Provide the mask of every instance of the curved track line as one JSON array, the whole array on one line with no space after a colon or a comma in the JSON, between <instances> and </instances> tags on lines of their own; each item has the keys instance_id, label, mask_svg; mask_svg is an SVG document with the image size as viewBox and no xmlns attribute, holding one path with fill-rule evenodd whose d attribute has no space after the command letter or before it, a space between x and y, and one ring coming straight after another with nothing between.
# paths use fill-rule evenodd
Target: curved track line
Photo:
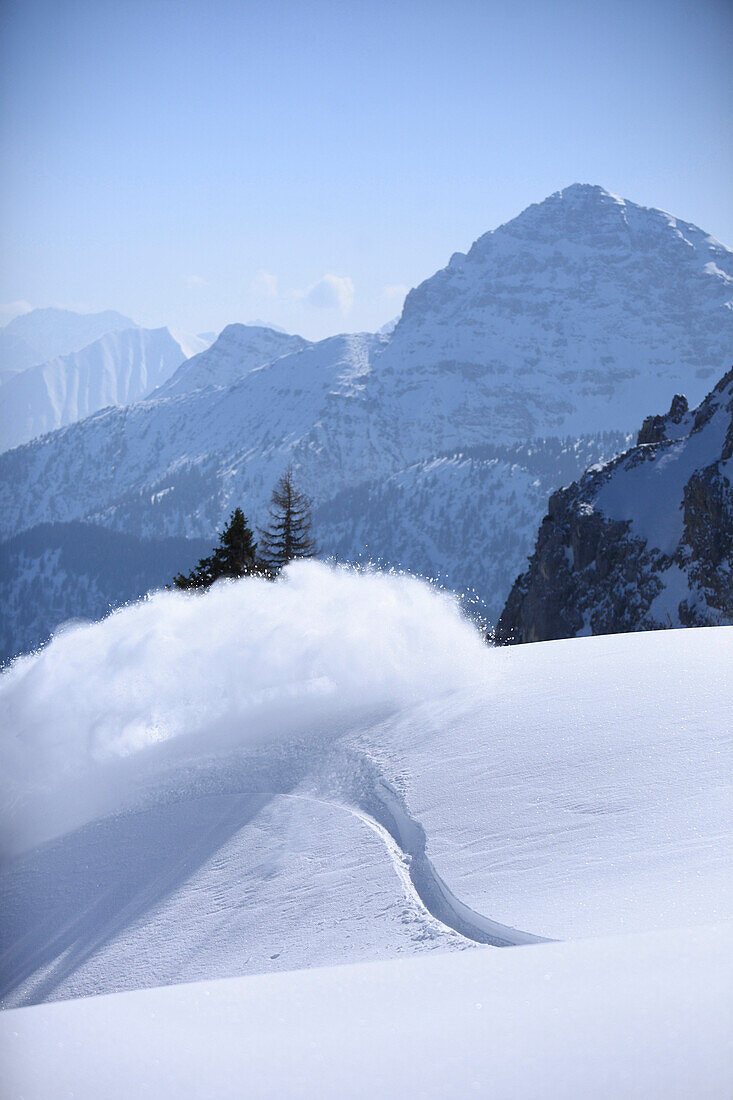
<instances>
[{"instance_id":1,"label":"curved track line","mask_svg":"<svg viewBox=\"0 0 733 1100\"><path fill-rule=\"evenodd\" d=\"M427 854L427 837L423 826L410 815L404 803L377 772L374 762L362 757L362 782L354 789L349 790L346 801L299 794L290 797L307 798L342 808L355 815L380 836L387 848L398 875L405 885L434 919L473 942L499 947L506 947L551 942L547 939L500 923L474 910L457 898L440 875ZM365 772L369 777L369 783L363 783Z\"/></svg>"}]
</instances>

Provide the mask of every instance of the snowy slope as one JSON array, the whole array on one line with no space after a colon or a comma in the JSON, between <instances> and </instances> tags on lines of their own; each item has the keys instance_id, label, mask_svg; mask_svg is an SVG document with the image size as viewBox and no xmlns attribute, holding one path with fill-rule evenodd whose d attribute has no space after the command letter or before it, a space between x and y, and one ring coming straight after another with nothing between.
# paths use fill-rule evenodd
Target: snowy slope
<instances>
[{"instance_id":1,"label":"snowy slope","mask_svg":"<svg viewBox=\"0 0 733 1100\"><path fill-rule=\"evenodd\" d=\"M201 348L166 381L158 389L155 396L170 396L188 393L210 386L228 387L235 383L250 371L284 355L299 351L309 345L304 339L265 327L237 324L227 326L216 340L210 353L205 355L199 353L209 349Z\"/></svg>"},{"instance_id":2,"label":"snowy slope","mask_svg":"<svg viewBox=\"0 0 733 1100\"><path fill-rule=\"evenodd\" d=\"M4 380L18 372L51 359L78 351L109 333L122 331L134 327L134 321L114 311L86 314L55 308L33 310L15 318L0 330L0 379Z\"/></svg>"},{"instance_id":3,"label":"snowy slope","mask_svg":"<svg viewBox=\"0 0 733 1100\"><path fill-rule=\"evenodd\" d=\"M371 473L388 462L377 441L360 437L361 446L355 450L353 425L366 423L366 386L374 350L387 338L359 334L335 337L253 369L232 386L199 388L196 392L136 403L123 409L109 409L47 438L0 456L0 495L5 505L2 530L13 533L37 522L97 517L101 521L146 535L212 533L229 506L243 503L249 514L269 501L270 489L293 454L301 454L324 492L332 492L367 469ZM337 421L344 436L328 447L323 439L326 421ZM197 359L199 370L204 357L219 360L218 343ZM17 477L28 491L18 492ZM59 461L48 466L51 452Z\"/></svg>"},{"instance_id":4,"label":"snowy slope","mask_svg":"<svg viewBox=\"0 0 733 1100\"><path fill-rule=\"evenodd\" d=\"M204 597L166 592L97 624L66 631L37 656L22 659L0 676L3 867L1 897L5 1006L186 980L434 951L702 924L731 916L729 747L731 628L588 639L513 649L489 650L449 599L412 578L334 570L308 562L292 568L276 585L254 579L217 587Z\"/></svg>"},{"instance_id":5,"label":"snowy slope","mask_svg":"<svg viewBox=\"0 0 733 1100\"><path fill-rule=\"evenodd\" d=\"M545 945L525 951L476 953L313 970L93 998L0 1014L0 1044L10 1100L45 1100L50 1096L98 1096L118 1100L195 1096L204 1100L239 1100L243 1093L266 1100L308 1100L316 1094L326 1100L358 1100L481 1096L495 1100L585 1098L600 1100L722 1098L733 1091L731 1035L733 1031L733 934L729 926Z\"/></svg>"},{"instance_id":6,"label":"snowy slope","mask_svg":"<svg viewBox=\"0 0 733 1100\"><path fill-rule=\"evenodd\" d=\"M110 333L81 350L29 368L8 381L3 387L0 405L0 447L5 450L80 419L104 407L125 405L143 397L171 375L185 358L182 347L165 328L153 330L133 328L120 332Z\"/></svg>"}]
</instances>

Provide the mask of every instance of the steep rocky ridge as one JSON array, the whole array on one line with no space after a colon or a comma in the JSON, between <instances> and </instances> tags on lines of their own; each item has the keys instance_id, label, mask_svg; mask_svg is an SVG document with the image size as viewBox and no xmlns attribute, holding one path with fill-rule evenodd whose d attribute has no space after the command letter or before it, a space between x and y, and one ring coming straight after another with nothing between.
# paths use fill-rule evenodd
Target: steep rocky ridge
<instances>
[{"instance_id":1,"label":"steep rocky ridge","mask_svg":"<svg viewBox=\"0 0 733 1100\"><path fill-rule=\"evenodd\" d=\"M512 643L670 627L733 624L733 369L726 374L696 410L690 411L684 396L675 396L668 415L646 418L635 447L604 466L590 469L578 482L553 494L527 571L516 580L496 628L496 642Z\"/></svg>"}]
</instances>

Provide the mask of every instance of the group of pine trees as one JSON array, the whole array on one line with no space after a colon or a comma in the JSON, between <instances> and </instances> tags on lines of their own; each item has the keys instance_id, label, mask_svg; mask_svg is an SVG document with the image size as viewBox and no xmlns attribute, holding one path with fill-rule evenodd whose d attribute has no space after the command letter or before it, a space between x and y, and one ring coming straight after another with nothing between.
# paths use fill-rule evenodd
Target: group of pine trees
<instances>
[{"instance_id":1,"label":"group of pine trees","mask_svg":"<svg viewBox=\"0 0 733 1100\"><path fill-rule=\"evenodd\" d=\"M274 578L286 564L297 558L309 558L315 556L317 549L311 534L311 500L295 486L292 469L288 469L280 478L272 494L268 526L260 531L261 540L258 544L241 508L236 508L219 537L219 543L209 557L202 558L189 574L176 574L173 585L180 589L207 588L220 578L236 578L252 575Z\"/></svg>"}]
</instances>

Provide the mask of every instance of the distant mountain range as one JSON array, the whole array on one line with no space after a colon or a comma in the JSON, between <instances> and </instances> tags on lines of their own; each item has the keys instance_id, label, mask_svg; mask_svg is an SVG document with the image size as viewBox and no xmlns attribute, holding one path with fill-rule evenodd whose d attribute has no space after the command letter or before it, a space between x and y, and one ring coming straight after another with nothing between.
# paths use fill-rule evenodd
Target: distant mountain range
<instances>
[{"instance_id":1,"label":"distant mountain range","mask_svg":"<svg viewBox=\"0 0 733 1100\"><path fill-rule=\"evenodd\" d=\"M5 381L16 373L54 358L78 351L109 333L121 331L135 327L135 323L128 317L113 311L85 314L57 308L35 309L12 320L0 330L0 381Z\"/></svg>"},{"instance_id":2,"label":"distant mountain range","mask_svg":"<svg viewBox=\"0 0 733 1100\"><path fill-rule=\"evenodd\" d=\"M349 559L371 557L474 589L488 619L495 619L529 552L551 488L578 478L589 461L606 461L625 446L648 410L667 406L673 392L685 392L695 404L727 366L733 344L733 253L700 229L662 212L624 201L598 187L574 184L486 235L407 296L400 320L392 334L339 336L314 344L275 331L229 325L210 349L188 361L146 401L102 412L0 457L0 528L6 537L42 523L84 520L149 538L165 535L211 538L232 507L241 504L254 523L263 522L271 486L288 463L316 503L317 535L323 551Z\"/></svg>"},{"instance_id":3,"label":"distant mountain range","mask_svg":"<svg viewBox=\"0 0 733 1100\"><path fill-rule=\"evenodd\" d=\"M53 359L18 373L7 381L0 391L0 447L7 449L85 417L105 407L124 405L142 398L173 373L184 359L184 351L167 329L150 330L133 328L109 333L80 351Z\"/></svg>"},{"instance_id":4,"label":"distant mountain range","mask_svg":"<svg viewBox=\"0 0 733 1100\"><path fill-rule=\"evenodd\" d=\"M108 406L129 404L147 396L170 376L184 361L209 347L216 337L196 336L165 328L150 330L141 328L128 319L114 312L86 315L58 309L36 310L17 319L0 332L0 357L10 346L4 336L12 326L23 334L28 347L34 346L36 356L52 348L66 348L83 340L91 333L101 333L99 337L75 350L64 352L21 369L5 369L0 372L4 381L0 395L0 450L5 450L80 419ZM10 363L20 361L10 353Z\"/></svg>"}]
</instances>

